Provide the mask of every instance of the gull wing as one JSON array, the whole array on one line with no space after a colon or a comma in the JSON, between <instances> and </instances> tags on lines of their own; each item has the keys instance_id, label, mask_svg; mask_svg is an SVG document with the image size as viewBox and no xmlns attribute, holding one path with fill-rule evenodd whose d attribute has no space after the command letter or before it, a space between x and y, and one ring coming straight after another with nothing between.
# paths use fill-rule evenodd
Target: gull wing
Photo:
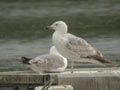
<instances>
[{"instance_id":1,"label":"gull wing","mask_svg":"<svg viewBox=\"0 0 120 90\"><path fill-rule=\"evenodd\" d=\"M103 57L102 53L99 51L95 49L83 39L78 37L71 34L66 34L68 41L66 44L66 48L70 51L74 53L79 55L81 59L82 58L90 56L96 56L96 55L100 57Z\"/></svg>"},{"instance_id":2,"label":"gull wing","mask_svg":"<svg viewBox=\"0 0 120 90\"><path fill-rule=\"evenodd\" d=\"M64 66L64 64L63 60L60 56L52 54L53 55L47 54L49 55L42 55L35 58L30 61L30 63L35 65L40 68L42 68L46 70L53 69Z\"/></svg>"},{"instance_id":3,"label":"gull wing","mask_svg":"<svg viewBox=\"0 0 120 90\"><path fill-rule=\"evenodd\" d=\"M75 36L71 34L67 34L68 42L67 41L66 46L68 50L77 54L80 55L80 58L87 58L91 60L95 60L101 63L105 63L113 65L117 65L115 61L114 63L112 60L104 58L101 52L94 48L83 39Z\"/></svg>"}]
</instances>

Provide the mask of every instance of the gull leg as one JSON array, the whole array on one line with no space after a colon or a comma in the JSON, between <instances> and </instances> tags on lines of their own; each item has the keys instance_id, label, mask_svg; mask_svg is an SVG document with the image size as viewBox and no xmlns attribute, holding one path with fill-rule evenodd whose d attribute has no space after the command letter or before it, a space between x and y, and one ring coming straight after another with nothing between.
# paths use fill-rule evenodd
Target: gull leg
<instances>
[{"instance_id":1,"label":"gull leg","mask_svg":"<svg viewBox=\"0 0 120 90\"><path fill-rule=\"evenodd\" d=\"M48 90L51 85L52 85L54 80L52 80L54 79L50 80L46 83L45 84L41 90Z\"/></svg>"},{"instance_id":2,"label":"gull leg","mask_svg":"<svg viewBox=\"0 0 120 90\"><path fill-rule=\"evenodd\" d=\"M71 73L74 73L74 61L72 59L71 66Z\"/></svg>"}]
</instances>

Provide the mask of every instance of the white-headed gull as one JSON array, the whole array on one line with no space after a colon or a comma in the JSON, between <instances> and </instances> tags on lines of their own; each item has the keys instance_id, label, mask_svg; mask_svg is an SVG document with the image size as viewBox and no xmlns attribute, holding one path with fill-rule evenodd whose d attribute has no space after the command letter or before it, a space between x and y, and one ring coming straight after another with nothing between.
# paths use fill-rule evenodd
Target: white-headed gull
<instances>
[{"instance_id":1,"label":"white-headed gull","mask_svg":"<svg viewBox=\"0 0 120 90\"><path fill-rule=\"evenodd\" d=\"M65 58L61 55L60 55L54 46L53 45L50 49L50 54L41 55L35 58L31 59L24 57L22 57L22 61L23 63L28 65L33 71L41 73L45 72L46 73L53 72L51 73L55 72L54 73L58 72L62 72L66 69L67 65L67 59Z\"/></svg>"},{"instance_id":2,"label":"white-headed gull","mask_svg":"<svg viewBox=\"0 0 120 90\"><path fill-rule=\"evenodd\" d=\"M73 59L74 61L85 62L89 62L101 65L105 65L105 63L112 63L112 61L107 59L104 59L102 53L96 49L94 48L83 39L74 35L73 35L69 33L67 33L68 29L68 27L66 23L62 21L58 21L49 26L47 28L55 30L54 34L53 32L52 40L54 45L58 51L61 55L67 58L67 59L72 61L71 66L71 72L73 72Z\"/></svg>"}]
</instances>

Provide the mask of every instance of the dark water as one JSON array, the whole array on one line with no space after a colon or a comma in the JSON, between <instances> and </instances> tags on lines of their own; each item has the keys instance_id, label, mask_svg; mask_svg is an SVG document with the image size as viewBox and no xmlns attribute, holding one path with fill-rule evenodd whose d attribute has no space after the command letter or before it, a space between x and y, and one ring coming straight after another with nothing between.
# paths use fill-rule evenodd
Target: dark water
<instances>
[{"instance_id":1,"label":"dark water","mask_svg":"<svg viewBox=\"0 0 120 90\"><path fill-rule=\"evenodd\" d=\"M69 28L69 32L85 39L90 43L96 48L97 48L103 53L105 57L110 58L119 62L120 58L120 1L118 0L76 0L78 1L70 0L48 0L50 1L44 0L39 1L37 0L30 0L30 2L21 0L1 0L0 3L0 69L1 71L16 70L23 70L27 69L24 65L20 64L20 57L23 56L34 57L43 54L49 53L49 49L52 44L51 39L51 38L53 31L49 30L45 30L45 26L52 24L54 21L61 20L65 21L68 24Z\"/></svg>"}]
</instances>

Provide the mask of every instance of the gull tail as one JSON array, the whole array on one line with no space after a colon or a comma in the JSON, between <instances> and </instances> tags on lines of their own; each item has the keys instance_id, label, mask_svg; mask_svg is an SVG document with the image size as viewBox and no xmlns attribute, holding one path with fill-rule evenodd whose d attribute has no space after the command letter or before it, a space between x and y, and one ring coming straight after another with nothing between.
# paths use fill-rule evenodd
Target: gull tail
<instances>
[{"instance_id":1,"label":"gull tail","mask_svg":"<svg viewBox=\"0 0 120 90\"><path fill-rule=\"evenodd\" d=\"M103 58L99 58L98 60L102 63L107 65L105 66L118 66L118 64L110 59Z\"/></svg>"},{"instance_id":2,"label":"gull tail","mask_svg":"<svg viewBox=\"0 0 120 90\"><path fill-rule=\"evenodd\" d=\"M92 56L86 58L89 58L94 59L101 63L102 64L104 64L106 66L118 66L116 62L112 61L111 59L107 59L103 57L95 56L94 57Z\"/></svg>"},{"instance_id":3,"label":"gull tail","mask_svg":"<svg viewBox=\"0 0 120 90\"><path fill-rule=\"evenodd\" d=\"M22 63L25 64L31 64L28 62L32 59L25 57L21 57Z\"/></svg>"}]
</instances>

